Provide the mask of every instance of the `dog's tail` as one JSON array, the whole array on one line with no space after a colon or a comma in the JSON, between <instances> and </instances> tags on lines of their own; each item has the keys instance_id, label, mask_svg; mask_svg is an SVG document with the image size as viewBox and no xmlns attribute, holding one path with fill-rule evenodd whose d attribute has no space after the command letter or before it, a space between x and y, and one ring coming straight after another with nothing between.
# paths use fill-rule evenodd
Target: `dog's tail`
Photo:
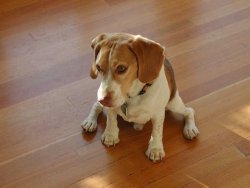
<instances>
[{"instance_id":1,"label":"dog's tail","mask_svg":"<svg viewBox=\"0 0 250 188\"><path fill-rule=\"evenodd\" d=\"M175 80L173 67L169 61L165 58L164 63L165 70L165 74L167 79L170 90L170 97L169 101L171 101L174 97L176 93L177 89Z\"/></svg>"}]
</instances>

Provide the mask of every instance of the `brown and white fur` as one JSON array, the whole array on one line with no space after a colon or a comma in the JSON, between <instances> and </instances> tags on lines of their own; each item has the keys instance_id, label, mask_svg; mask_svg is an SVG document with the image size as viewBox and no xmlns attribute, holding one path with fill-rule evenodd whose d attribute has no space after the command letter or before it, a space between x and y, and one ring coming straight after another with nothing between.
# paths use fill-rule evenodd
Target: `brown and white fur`
<instances>
[{"instance_id":1,"label":"brown and white fur","mask_svg":"<svg viewBox=\"0 0 250 188\"><path fill-rule=\"evenodd\" d=\"M194 117L194 112L192 108L186 107L182 101L176 88L172 66L166 59L164 55L164 47L157 43L141 36L122 33L112 33L108 34L102 34L93 39L92 44L95 54L95 60L92 66L90 74L91 78L96 78L99 73L103 77L97 93L97 101L93 106L88 117L83 121L82 126L85 131L92 132L97 129L97 118L100 113L105 108L107 112L107 121L105 130L101 138L102 142L107 146L116 145L119 141L119 129L117 125L117 115L119 115L125 120L129 122L134 122L134 128L137 130L142 130L145 123L151 120L153 127L148 148L146 152L147 157L153 161L161 160L165 155L162 139L163 133L163 124L166 110L181 114L185 117L185 126L183 132L184 136L188 139L192 139L197 136L199 132L195 124ZM149 86L143 95L138 95L148 82L153 85ZM125 102L127 105L127 113L125 114L121 107Z\"/></svg>"}]
</instances>

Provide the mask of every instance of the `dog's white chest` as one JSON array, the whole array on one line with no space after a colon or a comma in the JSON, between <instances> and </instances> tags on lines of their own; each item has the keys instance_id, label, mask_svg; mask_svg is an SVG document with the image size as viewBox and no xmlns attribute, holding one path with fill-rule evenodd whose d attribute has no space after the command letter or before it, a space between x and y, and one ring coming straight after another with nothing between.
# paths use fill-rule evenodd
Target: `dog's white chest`
<instances>
[{"instance_id":1,"label":"dog's white chest","mask_svg":"<svg viewBox=\"0 0 250 188\"><path fill-rule=\"evenodd\" d=\"M150 111L143 105L134 105L128 104L125 108L125 105L122 110L122 108L118 110L118 113L125 121L138 123L143 124L150 120L151 116Z\"/></svg>"},{"instance_id":2,"label":"dog's white chest","mask_svg":"<svg viewBox=\"0 0 250 188\"><path fill-rule=\"evenodd\" d=\"M153 116L157 116L163 109L164 111L167 104L170 94L164 71L164 69L162 69L158 78L151 87L147 90L145 94L134 97L127 102L127 106L124 106L117 109L117 114L118 114L125 120L129 122L132 122L140 124L144 124L150 120Z\"/></svg>"}]
</instances>

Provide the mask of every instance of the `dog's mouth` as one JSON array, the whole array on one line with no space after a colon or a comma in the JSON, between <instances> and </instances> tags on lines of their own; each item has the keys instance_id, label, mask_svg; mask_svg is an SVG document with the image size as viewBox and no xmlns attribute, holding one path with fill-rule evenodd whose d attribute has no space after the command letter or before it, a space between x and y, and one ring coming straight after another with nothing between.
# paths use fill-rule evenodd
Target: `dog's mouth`
<instances>
[{"instance_id":1,"label":"dog's mouth","mask_svg":"<svg viewBox=\"0 0 250 188\"><path fill-rule=\"evenodd\" d=\"M106 107L112 108L113 107L112 103L108 102L101 102L102 105Z\"/></svg>"},{"instance_id":2,"label":"dog's mouth","mask_svg":"<svg viewBox=\"0 0 250 188\"><path fill-rule=\"evenodd\" d=\"M104 100L98 101L104 106L110 108L117 108L121 107L124 103L123 101L125 101L121 99L115 100L116 99L110 100L112 99L108 100Z\"/></svg>"},{"instance_id":3,"label":"dog's mouth","mask_svg":"<svg viewBox=\"0 0 250 188\"><path fill-rule=\"evenodd\" d=\"M113 105L112 101L110 97L107 97L101 100L98 100L103 106L108 107L112 107Z\"/></svg>"}]
</instances>

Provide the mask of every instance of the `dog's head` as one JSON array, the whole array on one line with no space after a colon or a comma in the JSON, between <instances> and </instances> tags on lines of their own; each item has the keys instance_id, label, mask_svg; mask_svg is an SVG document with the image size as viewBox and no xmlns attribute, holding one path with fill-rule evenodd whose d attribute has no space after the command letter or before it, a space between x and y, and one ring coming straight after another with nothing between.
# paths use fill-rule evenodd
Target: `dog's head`
<instances>
[{"instance_id":1,"label":"dog's head","mask_svg":"<svg viewBox=\"0 0 250 188\"><path fill-rule=\"evenodd\" d=\"M99 74L103 77L97 94L98 101L105 106L114 108L122 105L127 100L128 96L133 96L140 91L145 83L149 83L158 77L164 58L164 49L162 46L155 42L138 35L136 36L123 33L113 33L109 34L101 34L94 38L91 45L94 51L95 56L95 60L91 68L90 75L94 80Z\"/></svg>"}]
</instances>

